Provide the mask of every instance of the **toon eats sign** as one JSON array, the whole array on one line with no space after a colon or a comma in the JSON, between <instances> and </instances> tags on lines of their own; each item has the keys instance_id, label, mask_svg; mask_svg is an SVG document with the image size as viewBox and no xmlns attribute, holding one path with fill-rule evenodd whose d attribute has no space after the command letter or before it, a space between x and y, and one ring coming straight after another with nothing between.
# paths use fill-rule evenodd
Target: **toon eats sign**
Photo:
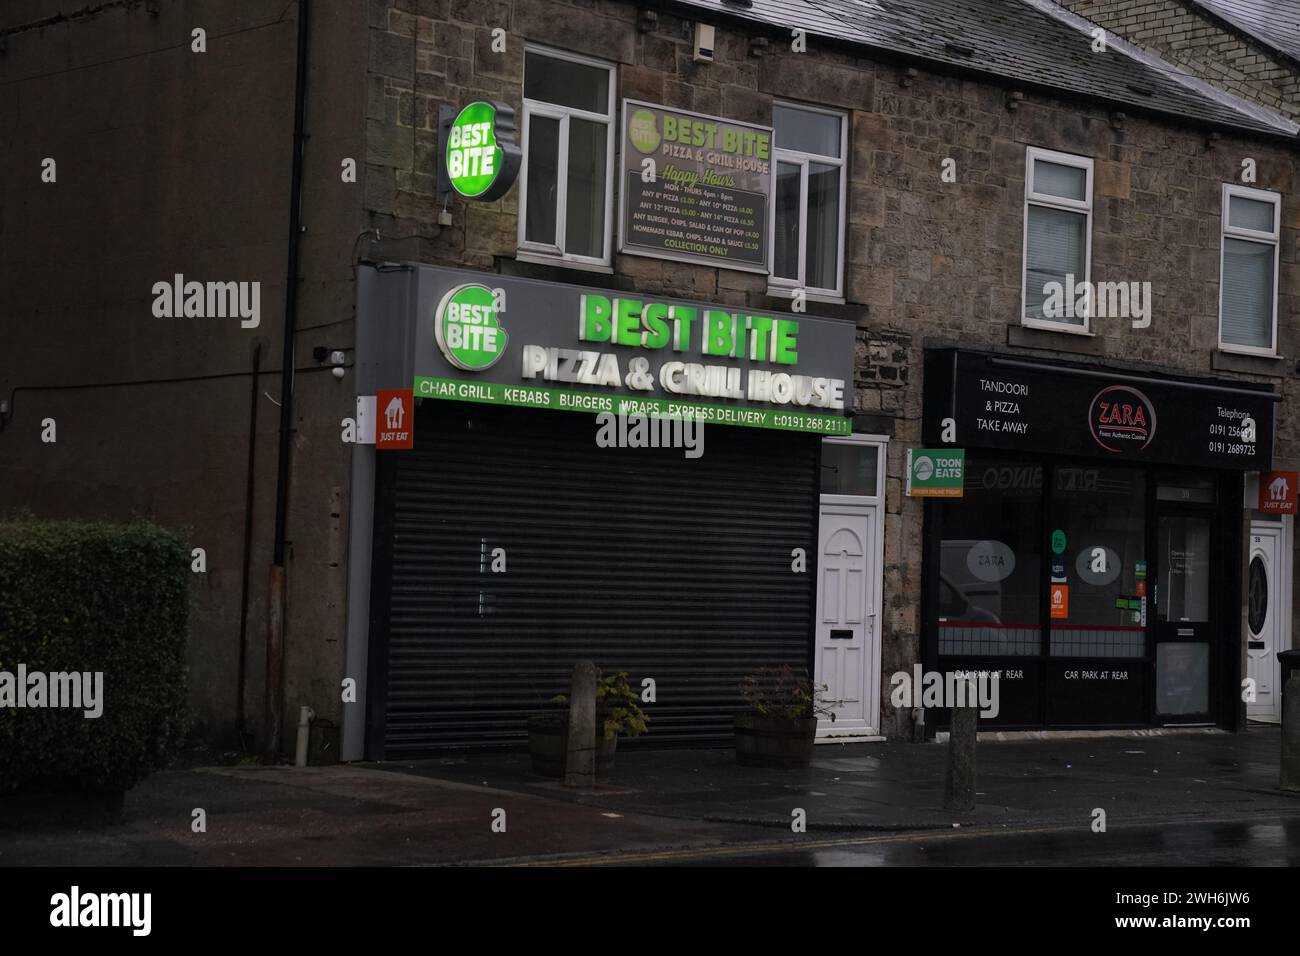
<instances>
[{"instance_id":1,"label":"toon eats sign","mask_svg":"<svg viewBox=\"0 0 1300 956\"><path fill-rule=\"evenodd\" d=\"M707 422L841 435L849 433L854 332L852 324L800 315L754 313L745 309L431 267L419 267L416 308L414 387L416 396L581 412L691 417Z\"/></svg>"}]
</instances>

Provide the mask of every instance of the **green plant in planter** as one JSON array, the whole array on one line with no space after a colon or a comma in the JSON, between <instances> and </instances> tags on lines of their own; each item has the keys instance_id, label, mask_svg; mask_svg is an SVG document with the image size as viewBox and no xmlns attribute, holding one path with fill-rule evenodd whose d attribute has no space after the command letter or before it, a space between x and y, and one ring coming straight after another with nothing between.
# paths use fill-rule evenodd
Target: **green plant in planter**
<instances>
[{"instance_id":1,"label":"green plant in planter","mask_svg":"<svg viewBox=\"0 0 1300 956\"><path fill-rule=\"evenodd\" d=\"M823 694L829 689L827 684L815 684L803 673L796 672L790 665L764 667L744 677L741 683L741 697L758 716L787 719L807 719L814 718L835 720L835 713L823 699Z\"/></svg>"},{"instance_id":2,"label":"green plant in planter","mask_svg":"<svg viewBox=\"0 0 1300 956\"><path fill-rule=\"evenodd\" d=\"M598 669L597 674L596 699L597 717L603 721L603 735L605 739L611 739L621 734L630 737L638 736L646 732L649 718L639 706L640 700L639 694L631 685L628 672L622 671L607 675ZM561 693L551 698L550 703L567 704L569 695Z\"/></svg>"}]
</instances>

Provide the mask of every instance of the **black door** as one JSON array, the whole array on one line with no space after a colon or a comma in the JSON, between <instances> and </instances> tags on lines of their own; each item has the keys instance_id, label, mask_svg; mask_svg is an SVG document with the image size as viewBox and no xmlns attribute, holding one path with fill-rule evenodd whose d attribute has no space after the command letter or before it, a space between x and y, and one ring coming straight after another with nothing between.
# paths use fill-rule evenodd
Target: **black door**
<instances>
[{"instance_id":1,"label":"black door","mask_svg":"<svg viewBox=\"0 0 1300 956\"><path fill-rule=\"evenodd\" d=\"M1211 723L1215 720L1215 672L1223 609L1222 588L1214 585L1225 571L1217 539L1219 530L1212 482L1185 482L1159 484L1156 497L1151 587L1154 612L1149 632L1152 639L1152 723L1165 725Z\"/></svg>"}]
</instances>

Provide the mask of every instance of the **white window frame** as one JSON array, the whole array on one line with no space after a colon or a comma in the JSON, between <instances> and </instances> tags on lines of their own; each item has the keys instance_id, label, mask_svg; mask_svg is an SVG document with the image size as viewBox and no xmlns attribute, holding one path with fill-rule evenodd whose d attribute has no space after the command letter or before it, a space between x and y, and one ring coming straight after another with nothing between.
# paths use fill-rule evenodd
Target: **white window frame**
<instances>
[{"instance_id":1,"label":"white window frame","mask_svg":"<svg viewBox=\"0 0 1300 956\"><path fill-rule=\"evenodd\" d=\"M617 78L615 65L598 59L535 44L525 44L524 70L529 53L572 62L606 70L609 74L608 83L607 114L603 115L575 108L524 98L521 128L523 156L519 178L520 186L518 200L517 227L518 259L552 262L558 261L581 268L608 270L612 262L612 231L614 208L615 109ZM605 215L601 256L596 258L563 252L566 237L569 124L571 117L606 125ZM534 115L557 120L559 124L556 203L556 231L554 244L526 240L528 165L531 120Z\"/></svg>"},{"instance_id":2,"label":"white window frame","mask_svg":"<svg viewBox=\"0 0 1300 956\"><path fill-rule=\"evenodd\" d=\"M844 277L847 189L848 115L843 111L788 101L777 100L773 106L836 117L840 123L840 158L814 153L776 147L775 110L773 117L772 184L769 221L769 234L772 238L771 261L769 265L769 295L793 297L794 291L803 288L807 299L844 303ZM839 167L840 181L837 264L835 289L806 286L806 241L808 194L808 171L810 162ZM778 161L800 166L800 184L798 248L798 280L775 276L775 223L776 201L775 190Z\"/></svg>"},{"instance_id":3,"label":"white window frame","mask_svg":"<svg viewBox=\"0 0 1300 956\"><path fill-rule=\"evenodd\" d=\"M1281 193L1223 182L1221 205L1221 242L1219 296L1218 347L1222 352L1277 357L1277 326L1281 199ZM1223 282L1226 242L1229 238L1273 245L1274 250L1271 329L1270 347L1263 348L1223 342ZM1229 225L1230 200L1235 197L1270 203L1273 207L1273 231L1269 233Z\"/></svg>"},{"instance_id":4,"label":"white window frame","mask_svg":"<svg viewBox=\"0 0 1300 956\"><path fill-rule=\"evenodd\" d=\"M1028 220L1030 205L1085 213L1085 273L1081 280L1091 287L1091 238L1093 194L1094 162L1092 158L1030 146L1026 148L1025 187L1022 234L1022 292L1020 316L1022 326L1080 335L1095 335L1091 328L1091 314L1085 314L1083 326L1070 325L1064 321L1028 318L1026 313L1027 297ZM1038 160L1084 169L1086 173L1085 199L1081 201L1035 192L1033 188L1034 163ZM1072 297L1074 290L1068 290Z\"/></svg>"}]
</instances>

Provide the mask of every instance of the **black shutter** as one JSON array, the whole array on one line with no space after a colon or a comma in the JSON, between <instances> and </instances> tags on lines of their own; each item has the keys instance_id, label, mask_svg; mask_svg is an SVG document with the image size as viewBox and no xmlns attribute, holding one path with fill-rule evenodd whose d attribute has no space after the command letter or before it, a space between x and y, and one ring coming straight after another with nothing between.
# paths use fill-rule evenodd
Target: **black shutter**
<instances>
[{"instance_id":1,"label":"black shutter","mask_svg":"<svg viewBox=\"0 0 1300 956\"><path fill-rule=\"evenodd\" d=\"M455 749L518 746L526 740L526 718L567 687L574 662L587 657L606 670L628 670L638 688L643 677L656 680L657 703L645 706L651 717L650 744L723 743L730 737L740 678L755 667L778 662L810 667L819 450L816 436L707 425L703 457L686 460L681 449L598 448L595 416L425 400L417 413L415 450L395 453L380 471L375 571L379 613L370 640L385 641L371 685L384 689L382 751L389 758ZM804 548L810 566L805 574L791 570L793 548ZM506 572L492 573L493 550L505 551Z\"/></svg>"}]
</instances>

